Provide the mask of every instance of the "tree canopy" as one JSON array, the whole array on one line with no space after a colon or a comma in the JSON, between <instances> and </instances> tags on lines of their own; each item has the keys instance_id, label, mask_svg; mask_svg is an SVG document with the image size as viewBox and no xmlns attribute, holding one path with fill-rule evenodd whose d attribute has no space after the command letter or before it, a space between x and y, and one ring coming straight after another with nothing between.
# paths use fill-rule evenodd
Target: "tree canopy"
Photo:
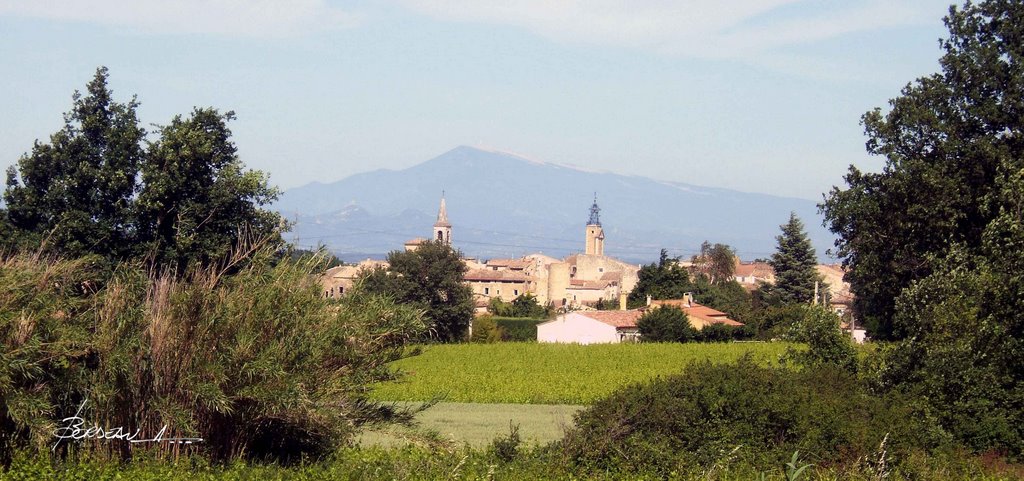
<instances>
[{"instance_id":1,"label":"tree canopy","mask_svg":"<svg viewBox=\"0 0 1024 481\"><path fill-rule=\"evenodd\" d=\"M108 70L100 66L84 94L74 92L72 110L65 115L65 125L46 142L36 141L31 151L8 170L4 199L8 210L0 212L11 231L0 238L7 248L44 249L71 258L93 253L114 261L144 257L159 266L179 270L190 262L209 263L223 256L243 238L280 240L281 219L277 213L260 208L277 198L277 190L269 186L265 173L246 169L237 155L227 123L235 118L232 112L222 114L212 108L196 108L188 118L174 117L169 125L157 128L157 139L147 143L147 132L139 126L136 110L139 104L134 97L127 103L116 102L107 84Z\"/></svg>"},{"instance_id":2,"label":"tree canopy","mask_svg":"<svg viewBox=\"0 0 1024 481\"><path fill-rule=\"evenodd\" d=\"M936 260L946 255L954 244L975 251L981 246L983 230L1000 213L998 180L1020 169L1024 158L1024 34L1019 27L1024 19L1024 5L1015 1L997 0L951 8L945 21L950 37L942 41L941 71L908 84L885 112L877 108L863 115L868 153L886 157L881 173L867 173L851 166L845 178L847 188L833 188L821 206L828 226L839 236L836 253L844 259L855 300L854 307L876 338L900 338L905 334L894 331L895 300L903 289L932 273Z\"/></svg>"},{"instance_id":3,"label":"tree canopy","mask_svg":"<svg viewBox=\"0 0 1024 481\"><path fill-rule=\"evenodd\" d=\"M812 300L815 290L815 282L821 282L821 277L815 269L817 264L815 252L805 231L804 226L795 213L791 213L789 220L786 224L780 226L782 233L776 237L777 243L777 249L769 261L775 272L776 283L772 291L780 303L806 303Z\"/></svg>"},{"instance_id":4,"label":"tree canopy","mask_svg":"<svg viewBox=\"0 0 1024 481\"><path fill-rule=\"evenodd\" d=\"M129 253L134 229L133 197L137 189L137 173L145 155L142 145L146 132L139 126L136 111L138 103L134 97L127 103L117 103L107 85L108 71L101 66L87 86L85 96L77 91L73 94L71 111L65 114L63 128L51 135L48 143L36 141L31 152L21 157L16 166L8 169L4 195L8 221L17 233L9 240L18 247L33 247L44 241L53 249L71 256L94 253L109 257L124 257Z\"/></svg>"},{"instance_id":5,"label":"tree canopy","mask_svg":"<svg viewBox=\"0 0 1024 481\"><path fill-rule=\"evenodd\" d=\"M734 249L727 245L718 243L712 245L709 241L704 241L701 246L700 253L692 258L694 269L701 275L705 276L714 283L726 282L733 280L736 264L736 255Z\"/></svg>"},{"instance_id":6,"label":"tree canopy","mask_svg":"<svg viewBox=\"0 0 1024 481\"><path fill-rule=\"evenodd\" d=\"M846 178L848 189L834 189L822 206L827 222L840 237L836 247L850 270L848 278L857 297L855 306L876 338L898 339L876 362L877 387L909 394L954 437L977 450L1001 450L1018 457L1024 455L1024 417L1020 408L1024 393L1024 226L1024 30L1024 2L995 0L952 8L945 20L950 37L942 42L941 72L921 79L906 87L884 115L878 108L864 116L869 152L887 157L881 173L864 173L852 167Z\"/></svg>"},{"instance_id":7,"label":"tree canopy","mask_svg":"<svg viewBox=\"0 0 1024 481\"><path fill-rule=\"evenodd\" d=\"M682 309L672 306L664 306L655 308L647 312L637 320L637 326L641 336L641 340L645 342L687 342L695 340L700 332L692 326L687 315Z\"/></svg>"},{"instance_id":8,"label":"tree canopy","mask_svg":"<svg viewBox=\"0 0 1024 481\"><path fill-rule=\"evenodd\" d=\"M679 264L679 258L670 258L666 249L661 249L658 263L653 263L642 266L638 273L638 282L629 295L629 304L636 306L643 305L646 301L646 297L650 296L654 299L677 299L682 297L685 293L693 290L693 285L688 271Z\"/></svg>"},{"instance_id":9,"label":"tree canopy","mask_svg":"<svg viewBox=\"0 0 1024 481\"><path fill-rule=\"evenodd\" d=\"M365 271L357 281L362 289L391 297L400 303L407 303L418 307L425 312L424 318L430 328L432 338L444 342L457 342L465 339L473 316L474 305L471 290L463 281L467 269L459 253L446 244L438 241L427 241L412 251L392 251L388 256L389 267Z\"/></svg>"}]
</instances>

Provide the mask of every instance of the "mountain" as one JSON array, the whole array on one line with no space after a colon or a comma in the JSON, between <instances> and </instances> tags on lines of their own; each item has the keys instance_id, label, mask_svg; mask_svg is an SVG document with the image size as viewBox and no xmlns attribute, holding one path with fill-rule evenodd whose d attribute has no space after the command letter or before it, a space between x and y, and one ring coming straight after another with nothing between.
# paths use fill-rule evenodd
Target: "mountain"
<instances>
[{"instance_id":1,"label":"mountain","mask_svg":"<svg viewBox=\"0 0 1024 481\"><path fill-rule=\"evenodd\" d=\"M382 256L390 250L401 249L404 241L414 237L429 237L443 190L446 199L449 219L453 225L453 244L471 257L515 257L538 251L557 257L583 250L583 231L596 193L606 237L606 253L633 262L655 261L662 246L673 255L692 255L704 240L732 245L744 260L770 256L775 248L775 238L792 210L803 220L820 259L832 244L832 235L823 228L814 201L735 191L619 174L595 172L522 158L515 155L463 146L404 170L374 170L328 184L316 182L286 191L274 207L297 225L287 237L303 245L322 243L346 260Z\"/></svg>"}]
</instances>

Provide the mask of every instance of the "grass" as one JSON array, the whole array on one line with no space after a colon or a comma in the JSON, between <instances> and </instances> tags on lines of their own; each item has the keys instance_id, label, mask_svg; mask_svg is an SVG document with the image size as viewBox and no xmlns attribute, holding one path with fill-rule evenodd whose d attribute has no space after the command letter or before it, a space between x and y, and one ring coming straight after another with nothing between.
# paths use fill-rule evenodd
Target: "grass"
<instances>
[{"instance_id":1,"label":"grass","mask_svg":"<svg viewBox=\"0 0 1024 481\"><path fill-rule=\"evenodd\" d=\"M665 344L630 344L580 345L525 343L498 343L494 344L465 344L424 346L422 354L398 361L392 365L408 373L401 381L379 384L373 394L374 399L392 401L424 401L439 398L449 402L471 403L558 404L590 404L622 386L677 372L693 361L731 362L750 352L759 363L774 363L790 344L781 343Z\"/></svg>"},{"instance_id":2,"label":"grass","mask_svg":"<svg viewBox=\"0 0 1024 481\"><path fill-rule=\"evenodd\" d=\"M458 445L467 444L475 448L488 446L496 437L510 434L510 423L519 427L519 433L526 444L542 444L561 439L564 434L564 429L572 424L574 416L583 406L564 405L489 404L479 403L438 403L415 417L420 429L435 433L442 439L453 442ZM366 431L360 436L359 445L366 446L396 447L407 444L419 434L417 430L395 427L390 429Z\"/></svg>"}]
</instances>

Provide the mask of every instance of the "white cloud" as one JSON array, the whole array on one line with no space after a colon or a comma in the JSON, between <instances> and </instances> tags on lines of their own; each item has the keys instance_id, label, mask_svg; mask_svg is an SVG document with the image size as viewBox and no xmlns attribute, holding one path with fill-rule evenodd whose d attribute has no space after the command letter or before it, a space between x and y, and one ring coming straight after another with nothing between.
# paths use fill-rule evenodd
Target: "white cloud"
<instances>
[{"instance_id":1,"label":"white cloud","mask_svg":"<svg viewBox=\"0 0 1024 481\"><path fill-rule=\"evenodd\" d=\"M330 5L324 0L0 0L0 15L9 15L106 25L143 33L174 34L211 34L245 36L287 36L333 29L353 25L357 20L357 16Z\"/></svg>"},{"instance_id":2,"label":"white cloud","mask_svg":"<svg viewBox=\"0 0 1024 481\"><path fill-rule=\"evenodd\" d=\"M823 11L810 2L799 0L674 0L505 0L501 2L486 2L478 0L397 0L411 9L444 20L511 25L527 29L543 36L569 42L622 46L645 49L676 55L705 58L746 58L781 47L828 39L849 33L935 21L936 1L945 4L948 0L919 0L896 2L885 0L849 1ZM816 13L800 14L802 8ZM772 17L770 22L760 21L767 16Z\"/></svg>"}]
</instances>

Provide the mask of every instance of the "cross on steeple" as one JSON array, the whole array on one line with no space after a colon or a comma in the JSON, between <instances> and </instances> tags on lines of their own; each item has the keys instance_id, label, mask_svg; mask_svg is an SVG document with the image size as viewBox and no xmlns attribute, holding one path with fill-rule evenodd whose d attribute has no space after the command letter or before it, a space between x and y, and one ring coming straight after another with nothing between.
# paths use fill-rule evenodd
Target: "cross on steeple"
<instances>
[{"instance_id":1,"label":"cross on steeple","mask_svg":"<svg viewBox=\"0 0 1024 481\"><path fill-rule=\"evenodd\" d=\"M600 210L597 204L597 195L595 191L594 196L594 201L590 209L590 216L588 221L588 225L595 225L600 226L599 214Z\"/></svg>"}]
</instances>

